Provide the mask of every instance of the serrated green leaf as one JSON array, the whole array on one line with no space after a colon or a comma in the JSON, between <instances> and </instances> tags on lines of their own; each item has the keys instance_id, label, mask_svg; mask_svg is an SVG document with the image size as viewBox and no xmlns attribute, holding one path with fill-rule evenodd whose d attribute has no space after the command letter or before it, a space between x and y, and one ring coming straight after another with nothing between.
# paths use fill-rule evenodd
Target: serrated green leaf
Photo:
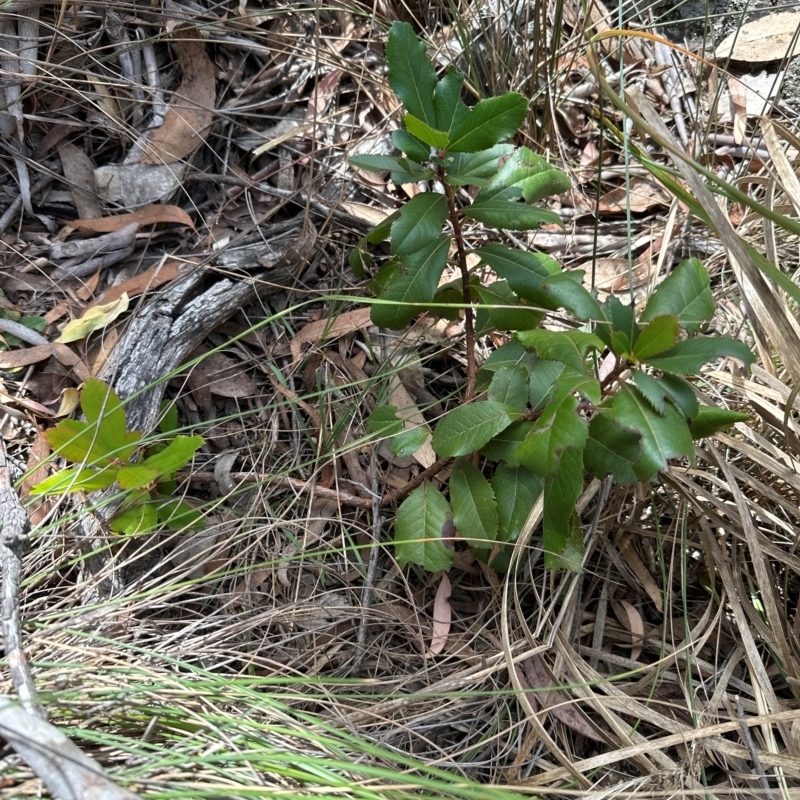
<instances>
[{"instance_id":1,"label":"serrated green leaf","mask_svg":"<svg viewBox=\"0 0 800 800\"><path fill-rule=\"evenodd\" d=\"M599 384L595 379L580 375L573 380L564 381L563 373L556 387L552 399L547 405L529 433L516 452L516 456L521 464L535 474L544 477L551 475L560 468L561 455L566 448L573 448L578 451L582 451L588 435L588 425L586 420L577 413L579 401L573 394L577 391L590 395L599 402L600 390Z\"/></svg>"},{"instance_id":2,"label":"serrated green leaf","mask_svg":"<svg viewBox=\"0 0 800 800\"><path fill-rule=\"evenodd\" d=\"M708 272L698 259L690 258L679 265L656 289L649 299L645 308L640 317L640 322L648 322L658 316L665 315L672 315L677 317L680 325L690 333L696 332L702 325L713 317L714 307Z\"/></svg>"},{"instance_id":3,"label":"serrated green leaf","mask_svg":"<svg viewBox=\"0 0 800 800\"><path fill-rule=\"evenodd\" d=\"M403 122L408 132L421 141L438 150L444 150L448 142L448 137L447 133L436 129L410 113L404 116Z\"/></svg>"},{"instance_id":4,"label":"serrated green leaf","mask_svg":"<svg viewBox=\"0 0 800 800\"><path fill-rule=\"evenodd\" d=\"M449 571L454 553L444 545L442 540L444 524L452 518L450 506L440 492L432 485L426 482L415 490L398 508L395 530L395 553L398 565L401 569L408 563L418 564L430 572L444 570Z\"/></svg>"},{"instance_id":5,"label":"serrated green leaf","mask_svg":"<svg viewBox=\"0 0 800 800\"><path fill-rule=\"evenodd\" d=\"M553 331L538 329L540 330L521 331L516 334L516 338L528 349L535 351L541 359L561 362L567 366L579 372L586 372L586 353L591 348L603 350L605 345L596 335L581 331Z\"/></svg>"},{"instance_id":6,"label":"serrated green leaf","mask_svg":"<svg viewBox=\"0 0 800 800\"><path fill-rule=\"evenodd\" d=\"M516 541L531 511L543 489L544 481L523 467L500 466L495 473L490 482L494 491L498 518L498 540L506 542Z\"/></svg>"},{"instance_id":7,"label":"serrated green leaf","mask_svg":"<svg viewBox=\"0 0 800 800\"><path fill-rule=\"evenodd\" d=\"M527 110L527 99L513 91L501 96L480 100L476 106L470 110L459 126L451 134L447 152L472 152L487 149L517 132L525 118Z\"/></svg>"},{"instance_id":8,"label":"serrated green leaf","mask_svg":"<svg viewBox=\"0 0 800 800\"><path fill-rule=\"evenodd\" d=\"M541 224L556 224L563 227L563 223L560 217L551 211L526 205L517 201L501 199L482 200L478 198L473 204L462 209L464 215L490 226L510 230L533 230Z\"/></svg>"},{"instance_id":9,"label":"serrated green leaf","mask_svg":"<svg viewBox=\"0 0 800 800\"><path fill-rule=\"evenodd\" d=\"M169 498L164 500L157 506L156 510L159 523L165 528L173 530L190 529L197 530L203 528L205 523L203 515L183 501Z\"/></svg>"},{"instance_id":10,"label":"serrated green leaf","mask_svg":"<svg viewBox=\"0 0 800 800\"><path fill-rule=\"evenodd\" d=\"M527 406L529 393L528 382L528 371L519 366L504 366L496 371L489 387L488 393L489 398L512 408L522 411Z\"/></svg>"},{"instance_id":11,"label":"serrated green leaf","mask_svg":"<svg viewBox=\"0 0 800 800\"><path fill-rule=\"evenodd\" d=\"M537 328L544 318L544 312L533 309L521 302L519 298L512 292L506 281L498 280L486 286L477 286L477 292L481 299L482 303L478 310L487 314L491 324L487 325L482 318L476 321L476 334L480 335L491 330L505 330L524 331Z\"/></svg>"},{"instance_id":12,"label":"serrated green leaf","mask_svg":"<svg viewBox=\"0 0 800 800\"><path fill-rule=\"evenodd\" d=\"M469 109L460 98L463 82L463 78L454 67L450 66L443 78L438 81L434 91L434 105L436 117L436 127L449 135L460 126L469 113Z\"/></svg>"},{"instance_id":13,"label":"serrated green leaf","mask_svg":"<svg viewBox=\"0 0 800 800\"><path fill-rule=\"evenodd\" d=\"M432 302L433 305L444 304L452 304L452 308L441 307L431 308L430 313L434 316L452 321L460 319L461 313L461 309L464 303L463 290L459 283L452 281L445 285L439 286L434 295Z\"/></svg>"},{"instance_id":14,"label":"serrated green leaf","mask_svg":"<svg viewBox=\"0 0 800 800\"><path fill-rule=\"evenodd\" d=\"M644 361L651 357L662 354L674 346L678 339L679 329L678 318L671 315L656 316L641 330L633 350L634 355L640 360Z\"/></svg>"},{"instance_id":15,"label":"serrated green leaf","mask_svg":"<svg viewBox=\"0 0 800 800\"><path fill-rule=\"evenodd\" d=\"M601 412L592 419L589 425L589 433L585 446L583 458L586 470L595 477L602 479L612 474L615 483L622 484L636 483L638 479L633 467L641 458L641 437L632 431L621 428L612 421L606 414Z\"/></svg>"},{"instance_id":16,"label":"serrated green leaf","mask_svg":"<svg viewBox=\"0 0 800 800\"><path fill-rule=\"evenodd\" d=\"M394 454L399 457L405 457L413 455L426 441L430 433L426 426L413 427L415 428L406 429L394 436L391 442L391 449Z\"/></svg>"},{"instance_id":17,"label":"serrated green leaf","mask_svg":"<svg viewBox=\"0 0 800 800\"><path fill-rule=\"evenodd\" d=\"M536 359L535 355L531 354L516 340L511 340L493 351L482 365L481 369L491 372L495 372L503 366L513 366L520 365L529 373Z\"/></svg>"},{"instance_id":18,"label":"serrated green leaf","mask_svg":"<svg viewBox=\"0 0 800 800\"><path fill-rule=\"evenodd\" d=\"M468 461L459 458L452 469L450 480L450 500L453 513L453 522L456 528L468 542L471 548L487 549L496 538L498 527L498 520L493 491L489 483L479 470Z\"/></svg>"},{"instance_id":19,"label":"serrated green leaf","mask_svg":"<svg viewBox=\"0 0 800 800\"><path fill-rule=\"evenodd\" d=\"M472 185L481 187L488 186L490 180L497 172L499 168L499 160L510 153L515 148L507 144L501 144L494 147L473 153L454 153L444 181L451 186Z\"/></svg>"},{"instance_id":20,"label":"serrated green leaf","mask_svg":"<svg viewBox=\"0 0 800 800\"><path fill-rule=\"evenodd\" d=\"M367 240L362 239L359 243L350 253L348 257L348 263L354 275L358 278L364 278L370 267L371 261L370 255L362 245Z\"/></svg>"},{"instance_id":21,"label":"serrated green leaf","mask_svg":"<svg viewBox=\"0 0 800 800\"><path fill-rule=\"evenodd\" d=\"M77 491L93 491L106 488L115 482L117 467L108 467L103 469L77 468L61 470L32 487L30 491L31 496L39 496L55 494L60 495Z\"/></svg>"},{"instance_id":22,"label":"serrated green leaf","mask_svg":"<svg viewBox=\"0 0 800 800\"><path fill-rule=\"evenodd\" d=\"M386 59L388 66L388 80L392 89L408 111L431 127L435 127L436 121L434 102L434 92L437 82L437 77L426 51L426 46L415 34L409 23L394 22L390 29L386 46Z\"/></svg>"},{"instance_id":23,"label":"serrated green leaf","mask_svg":"<svg viewBox=\"0 0 800 800\"><path fill-rule=\"evenodd\" d=\"M114 455L107 450L103 443L98 441L96 429L94 425L81 421L67 419L61 421L55 427L45 431L45 437L53 451L70 462L101 466L111 463L114 459Z\"/></svg>"},{"instance_id":24,"label":"serrated green leaf","mask_svg":"<svg viewBox=\"0 0 800 800\"><path fill-rule=\"evenodd\" d=\"M538 202L546 197L561 193L568 190L570 186L569 178L562 172L554 167L544 159L526 147L519 147L497 173L488 187L480 193L479 198L485 200L496 198L514 199L521 197L528 203Z\"/></svg>"},{"instance_id":25,"label":"serrated green leaf","mask_svg":"<svg viewBox=\"0 0 800 800\"><path fill-rule=\"evenodd\" d=\"M578 515L574 510L583 488L583 466L582 453L571 448L562 453L561 468L544 482L543 543L545 567L549 569L567 569L577 572L581 570L583 551L583 542Z\"/></svg>"},{"instance_id":26,"label":"serrated green leaf","mask_svg":"<svg viewBox=\"0 0 800 800\"><path fill-rule=\"evenodd\" d=\"M129 535L150 532L158 526L158 515L155 505L150 502L137 504L120 512L110 520L109 525L112 531Z\"/></svg>"},{"instance_id":27,"label":"serrated green leaf","mask_svg":"<svg viewBox=\"0 0 800 800\"><path fill-rule=\"evenodd\" d=\"M516 454L519 445L527 437L534 425L532 421L523 420L515 422L488 441L480 451L483 456L495 462L505 462L508 466L515 467L521 466Z\"/></svg>"},{"instance_id":28,"label":"serrated green leaf","mask_svg":"<svg viewBox=\"0 0 800 800\"><path fill-rule=\"evenodd\" d=\"M659 380L639 369L634 369L631 373L631 377L636 387L659 414L664 414L665 402L667 397L671 397L670 393L666 386Z\"/></svg>"},{"instance_id":29,"label":"serrated green leaf","mask_svg":"<svg viewBox=\"0 0 800 800\"><path fill-rule=\"evenodd\" d=\"M641 457L633 466L636 477L640 480L649 480L666 467L668 460L672 458L689 457L693 456L693 444L691 435L684 415L671 404L666 404L663 416L658 414L633 385L624 384L613 400L611 416L616 424L641 436Z\"/></svg>"},{"instance_id":30,"label":"serrated green leaf","mask_svg":"<svg viewBox=\"0 0 800 800\"><path fill-rule=\"evenodd\" d=\"M678 408L683 412L686 417L691 419L697 415L699 407L697 398L691 385L683 378L665 373L661 377L659 382L669 395Z\"/></svg>"},{"instance_id":31,"label":"serrated green leaf","mask_svg":"<svg viewBox=\"0 0 800 800\"><path fill-rule=\"evenodd\" d=\"M568 369L562 362L539 359L531 370L529 378L529 401L533 410L539 410L552 395L558 378Z\"/></svg>"},{"instance_id":32,"label":"serrated green leaf","mask_svg":"<svg viewBox=\"0 0 800 800\"><path fill-rule=\"evenodd\" d=\"M192 459L194 454L204 443L203 437L197 435L193 436L186 436L180 435L171 440L165 449L145 459L143 463L146 467L156 470L159 476L172 474L189 463Z\"/></svg>"},{"instance_id":33,"label":"serrated green leaf","mask_svg":"<svg viewBox=\"0 0 800 800\"><path fill-rule=\"evenodd\" d=\"M424 166L418 162L407 158L381 155L362 155L349 157L348 162L354 166L367 171L391 171L391 179L397 185L422 181L431 179L434 175L433 170Z\"/></svg>"},{"instance_id":34,"label":"serrated green leaf","mask_svg":"<svg viewBox=\"0 0 800 800\"><path fill-rule=\"evenodd\" d=\"M417 195L407 202L401 211L400 218L393 223L391 229L391 245L390 252L394 255L410 255L430 246L439 239L447 212L446 200L442 194L426 192Z\"/></svg>"},{"instance_id":35,"label":"serrated green leaf","mask_svg":"<svg viewBox=\"0 0 800 800\"><path fill-rule=\"evenodd\" d=\"M750 418L748 414L704 405L699 405L698 411L690 421L689 428L692 438L697 439L708 437L719 431L723 430L738 422L746 422Z\"/></svg>"},{"instance_id":36,"label":"serrated green leaf","mask_svg":"<svg viewBox=\"0 0 800 800\"><path fill-rule=\"evenodd\" d=\"M421 142L406 131L398 129L392 132L391 136L393 144L410 158L420 162L425 162L429 160L431 154L430 149Z\"/></svg>"},{"instance_id":37,"label":"serrated green leaf","mask_svg":"<svg viewBox=\"0 0 800 800\"><path fill-rule=\"evenodd\" d=\"M524 251L493 243L473 251L486 264L502 278L506 280L513 291L521 297L535 302L539 300L538 290L548 278L560 272L560 267L554 259L544 254Z\"/></svg>"},{"instance_id":38,"label":"serrated green leaf","mask_svg":"<svg viewBox=\"0 0 800 800\"><path fill-rule=\"evenodd\" d=\"M395 221L399 219L401 211L402 210L398 209L384 219L369 232L362 240L374 245L379 244L389 238L391 234L391 228Z\"/></svg>"},{"instance_id":39,"label":"serrated green leaf","mask_svg":"<svg viewBox=\"0 0 800 800\"><path fill-rule=\"evenodd\" d=\"M705 364L723 357L732 357L737 359L748 366L754 362L755 357L745 344L726 336L708 336L689 339L680 342L671 349L656 356L641 360L651 366L662 371L678 375L690 375L697 374Z\"/></svg>"},{"instance_id":40,"label":"serrated green leaf","mask_svg":"<svg viewBox=\"0 0 800 800\"><path fill-rule=\"evenodd\" d=\"M134 464L120 468L117 475L116 479L122 489L127 490L141 489L153 485L159 474L156 469L140 464Z\"/></svg>"},{"instance_id":41,"label":"serrated green leaf","mask_svg":"<svg viewBox=\"0 0 800 800\"><path fill-rule=\"evenodd\" d=\"M367 421L367 431L371 434L382 437L393 436L401 431L403 426L401 421L397 416L397 407L390 405L378 405L370 415Z\"/></svg>"},{"instance_id":42,"label":"serrated green leaf","mask_svg":"<svg viewBox=\"0 0 800 800\"><path fill-rule=\"evenodd\" d=\"M511 415L513 411L501 403L489 400L457 407L449 412L438 422L433 436L432 445L435 451L442 457L467 455L482 448L491 439L515 421Z\"/></svg>"},{"instance_id":43,"label":"serrated green leaf","mask_svg":"<svg viewBox=\"0 0 800 800\"><path fill-rule=\"evenodd\" d=\"M424 304L431 302L435 294L439 279L446 265L450 242L450 237L442 236L431 244L414 253L402 257L400 266L395 270L380 294L380 300L389 302L372 305L371 318L375 325L396 330L404 328L408 322L424 310Z\"/></svg>"},{"instance_id":44,"label":"serrated green leaf","mask_svg":"<svg viewBox=\"0 0 800 800\"><path fill-rule=\"evenodd\" d=\"M386 261L374 275L367 285L367 289L375 295L380 295L390 284L395 277L401 270L401 263L399 258L393 257Z\"/></svg>"}]
</instances>

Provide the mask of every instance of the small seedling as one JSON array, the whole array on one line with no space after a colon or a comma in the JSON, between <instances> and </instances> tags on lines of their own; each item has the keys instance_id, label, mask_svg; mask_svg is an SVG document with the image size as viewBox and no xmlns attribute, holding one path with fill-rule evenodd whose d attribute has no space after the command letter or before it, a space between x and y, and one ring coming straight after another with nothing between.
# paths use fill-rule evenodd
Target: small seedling
<instances>
[{"instance_id":1,"label":"small seedling","mask_svg":"<svg viewBox=\"0 0 800 800\"><path fill-rule=\"evenodd\" d=\"M175 489L175 473L188 464L204 441L200 436L176 435L178 413L173 407L165 411L160 427L167 440L143 446L141 433L137 431L128 432L124 407L112 388L95 378L88 378L82 391L80 401L85 420L63 420L44 434L55 454L78 466L60 470L32 488L31 495L61 495L76 491L93 491L107 488L116 482L125 495L123 502L109 522L112 531L126 534L143 533L160 526L167 528L202 527L203 517L186 503L171 496Z\"/></svg>"},{"instance_id":2,"label":"small seedling","mask_svg":"<svg viewBox=\"0 0 800 800\"><path fill-rule=\"evenodd\" d=\"M370 287L378 296L371 313L374 324L400 330L421 312L452 319L463 309L467 378L463 401L439 419L431 440L442 467L451 466L447 495L428 480L414 490L399 507L395 527L396 556L400 565L412 562L432 571L449 569L453 556L451 530L453 525L477 556L498 569L508 568L511 549L539 495L544 494L543 545L547 567L580 570L583 547L576 502L584 488L584 472L622 484L653 480L672 458L693 458L693 441L748 418L746 414L701 405L687 377L697 375L705 363L730 356L749 366L754 357L745 345L729 337L704 335L700 331L715 313L708 272L697 259L685 261L653 292L640 316L613 296L602 303L582 285L583 271L564 272L552 257L495 243L469 248L467 241L477 225L520 231L561 222L554 212L531 205L570 188L568 176L528 149L503 143L519 130L527 113L527 100L515 92L480 101L471 109L461 99L462 78L452 67L439 79L422 43L407 23L393 23L386 46L390 85L405 107L404 127L392 135L401 156L358 156L349 161L364 170L389 170L395 185L435 180L437 189L417 194L364 238L350 256L351 267L362 276L370 267L369 247L390 239L389 258L372 277ZM403 426L393 407L379 406L369 422L372 434L397 435ZM507 340L477 371L475 338L496 331L510 332ZM566 311L580 327L555 331L540 327L547 312ZM425 438L403 433L393 444L407 454ZM452 257L460 278L440 286L441 277Z\"/></svg>"}]
</instances>

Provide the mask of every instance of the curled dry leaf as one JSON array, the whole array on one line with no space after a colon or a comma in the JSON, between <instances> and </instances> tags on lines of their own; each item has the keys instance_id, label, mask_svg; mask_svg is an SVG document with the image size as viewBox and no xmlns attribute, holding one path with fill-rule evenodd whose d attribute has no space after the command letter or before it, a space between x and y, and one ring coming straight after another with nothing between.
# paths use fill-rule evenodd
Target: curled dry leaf
<instances>
[{"instance_id":1,"label":"curled dry leaf","mask_svg":"<svg viewBox=\"0 0 800 800\"><path fill-rule=\"evenodd\" d=\"M302 349L304 345L327 339L333 339L372 325L369 306L344 313L333 319L324 318L310 323L302 328L291 341L290 347L294 364L302 358Z\"/></svg>"},{"instance_id":2,"label":"curled dry leaf","mask_svg":"<svg viewBox=\"0 0 800 800\"><path fill-rule=\"evenodd\" d=\"M630 632L632 644L631 649L631 660L636 661L641 654L644 637L644 622L642 616L632 604L625 600L616 601L612 600L611 603L612 608L620 623Z\"/></svg>"},{"instance_id":3,"label":"curled dry leaf","mask_svg":"<svg viewBox=\"0 0 800 800\"><path fill-rule=\"evenodd\" d=\"M152 205L146 208L128 213L92 219L85 218L73 220L66 223L71 227L75 228L84 236L91 236L98 233L106 233L119 230L131 224L136 223L140 226L156 224L174 224L185 225L194 229L193 223L187 212L178 206L170 205Z\"/></svg>"},{"instance_id":4,"label":"curled dry leaf","mask_svg":"<svg viewBox=\"0 0 800 800\"><path fill-rule=\"evenodd\" d=\"M605 194L599 201L599 210L608 213L617 213L626 211L629 203L632 213L639 213L647 211L656 206L665 206L670 204L671 196L654 181L642 178L632 177L627 186L621 186Z\"/></svg>"},{"instance_id":5,"label":"curled dry leaf","mask_svg":"<svg viewBox=\"0 0 800 800\"><path fill-rule=\"evenodd\" d=\"M204 142L212 123L215 104L215 81L214 66L206 53L205 46L198 34L187 29L181 29L174 32L182 75L182 80L169 105L164 124L153 132L145 143L145 151L139 162L143 164L170 164L185 158Z\"/></svg>"},{"instance_id":6,"label":"curled dry leaf","mask_svg":"<svg viewBox=\"0 0 800 800\"><path fill-rule=\"evenodd\" d=\"M20 495L29 517L32 526L39 525L45 518L56 501L46 496L40 496L31 501L30 489L49 475L46 462L51 452L50 447L41 428L36 425L36 433L30 450L26 467L26 474L20 486Z\"/></svg>"},{"instance_id":7,"label":"curled dry leaf","mask_svg":"<svg viewBox=\"0 0 800 800\"><path fill-rule=\"evenodd\" d=\"M449 598L451 594L451 585L448 575L443 571L434 602L432 633L431 644L429 650L430 655L438 655L444 650L450 630L452 615L452 609L449 602Z\"/></svg>"},{"instance_id":8,"label":"curled dry leaf","mask_svg":"<svg viewBox=\"0 0 800 800\"><path fill-rule=\"evenodd\" d=\"M41 362L53 356L62 364L73 368L75 375L81 383L91 375L77 354L64 344L57 342L47 344L25 349L20 349L0 353L0 368L8 369L20 367Z\"/></svg>"},{"instance_id":9,"label":"curled dry leaf","mask_svg":"<svg viewBox=\"0 0 800 800\"><path fill-rule=\"evenodd\" d=\"M84 338L94 331L107 326L128 309L129 301L128 295L123 293L118 299L109 303L89 307L80 318L69 322L65 327L56 341L62 343L77 341Z\"/></svg>"}]
</instances>

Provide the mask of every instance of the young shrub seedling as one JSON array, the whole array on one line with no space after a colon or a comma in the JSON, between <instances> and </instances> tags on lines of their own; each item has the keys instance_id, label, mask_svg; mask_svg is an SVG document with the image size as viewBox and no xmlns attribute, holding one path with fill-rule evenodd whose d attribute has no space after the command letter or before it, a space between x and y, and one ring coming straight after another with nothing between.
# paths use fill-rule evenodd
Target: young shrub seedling
<instances>
[{"instance_id":1,"label":"young shrub seedling","mask_svg":"<svg viewBox=\"0 0 800 800\"><path fill-rule=\"evenodd\" d=\"M390 170L395 185L434 180L435 190L417 194L363 239L349 260L359 275L370 267L368 247L390 239L389 259L371 279L378 301L371 309L374 324L400 330L421 312L450 318L451 310L435 304L458 303L463 307L467 371L463 402L439 419L431 441L443 467L452 465L446 496L429 480L414 490L399 507L395 527L396 556L401 566L411 562L433 571L450 569L453 553L449 532L453 525L479 558L502 570L508 567L512 547L539 495L544 493L543 540L546 567L580 570L583 548L576 503L584 487L584 473L622 483L650 481L674 458L693 458L693 441L747 418L746 414L701 405L687 377L698 374L705 363L729 356L749 365L754 359L746 345L726 336L703 336L701 330L715 313L708 273L696 258L684 262L653 292L640 316L613 296L603 303L582 286L582 271L564 272L550 256L493 243L468 249L466 231L472 224L523 232L561 219L554 213L531 204L570 188L568 176L528 149L503 143L517 131L526 116L527 100L515 92L480 101L471 109L461 99L462 78L452 67L439 79L422 43L407 23L393 23L388 39L389 83L405 107L404 127L392 136L402 156L358 156L349 161L365 170ZM510 331L509 341L496 349L477 372L475 338L494 331ZM370 421L370 432L396 436L402 428L394 407L377 407ZM581 322L580 329L552 331L540 327L546 313L562 310ZM461 277L456 283L438 285L451 253ZM404 434L405 453L425 440ZM477 268L468 268L468 254L479 257Z\"/></svg>"},{"instance_id":2,"label":"young shrub seedling","mask_svg":"<svg viewBox=\"0 0 800 800\"><path fill-rule=\"evenodd\" d=\"M92 491L107 488L116 482L126 496L109 523L112 531L128 534L147 532L159 526L167 528L202 527L203 517L186 503L171 496L175 489L174 474L188 464L204 440L199 436L174 435L177 428L177 412L174 407L167 409L160 426L167 439L142 447L142 434L137 431L128 432L124 407L112 388L95 378L88 378L79 398L86 421L66 419L44 433L55 454L78 466L60 470L32 488L31 495L60 495L76 491Z\"/></svg>"}]
</instances>

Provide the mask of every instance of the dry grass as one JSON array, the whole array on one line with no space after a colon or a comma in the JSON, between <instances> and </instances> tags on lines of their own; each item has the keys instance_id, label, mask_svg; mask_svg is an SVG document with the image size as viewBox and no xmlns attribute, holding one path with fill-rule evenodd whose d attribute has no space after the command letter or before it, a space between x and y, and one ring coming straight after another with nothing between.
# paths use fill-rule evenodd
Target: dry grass
<instances>
[{"instance_id":1,"label":"dry grass","mask_svg":"<svg viewBox=\"0 0 800 800\"><path fill-rule=\"evenodd\" d=\"M118 56L135 44L112 42L99 4L42 5L38 77L23 84L31 181L53 178L51 195L33 194L40 219L15 217L1 250L5 296L26 313L48 313L60 303L74 316L121 271L151 268L167 251L183 259L213 242L237 242L260 225L311 215L319 235L313 257L291 286L225 321L202 345L226 354L239 389L221 395L185 373L168 384L187 428L203 433L208 445L180 489L208 512L205 532L108 541L98 561L123 579L124 592L90 603L101 579L68 504L37 535L26 561L22 603L28 657L52 719L142 797L364 796L501 797L511 790L555 797L795 797L800 789L800 654L795 616L800 580L800 486L793 317L775 295L782 316L753 319L752 284L729 268L730 234L714 233L669 195L626 210L625 185L656 193L645 169L625 149L623 120L602 97L587 64L583 14L561 2L478 7L454 2L425 7L346 2L330 8L247 4L245 20L235 3L198 5L191 14L215 66L217 109L206 145L188 157L181 189L169 200L190 212L197 231L157 228L99 282L54 280L43 242L76 212L54 148L60 135L82 147L95 166L118 163L148 119L151 95L133 90ZM397 105L382 76L385 25L396 17L421 23L443 65L455 59L477 96L517 88L534 100L526 139L572 172L576 190L559 200L567 233L543 232L527 243L554 254L567 267L582 267L602 290L642 297L684 254L700 255L712 270L719 311L714 328L758 343L761 364L746 377L723 365L697 382L711 403L752 411L752 421L699 446L695 464L675 464L657 485L631 488L589 484L580 505L588 541L583 575L545 573L535 529L521 542L518 571L498 576L465 557L451 575L453 622L444 653L429 655L435 582L427 574L398 570L387 547L391 527L365 507L371 496L400 486L419 466L387 463L386 453L365 443L365 419L398 379L428 420L435 419L463 381L457 328L417 326L397 337L374 330L318 341L294 364L289 343L307 323L346 311L362 290L345 265L368 210L390 211L404 191L351 172L343 156L383 148ZM178 86L177 63L161 17L145 7L116 4L127 34L152 42L167 90ZM766 164L733 153L717 157L731 176L748 175L751 197L789 215L798 199ZM727 134L704 87L681 107L694 158L702 162ZM785 273L798 268L795 235L727 203L741 234L758 249L777 254ZM0 798L41 797L41 783L8 751L0 752ZM638 61L655 43L627 42L625 83L650 79L663 90L667 69ZM39 364L24 387L19 374L5 375L6 389L45 403L59 385ZM3 433L26 462L34 428L11 402ZM14 200L19 173L7 141L0 154L4 172L0 209ZM620 74L615 41L606 43L608 77ZM79 351L91 365L105 358L96 340ZM335 69L328 96L313 98L314 85ZM117 328L94 337L113 349ZM651 157L672 166L658 149Z\"/></svg>"}]
</instances>

